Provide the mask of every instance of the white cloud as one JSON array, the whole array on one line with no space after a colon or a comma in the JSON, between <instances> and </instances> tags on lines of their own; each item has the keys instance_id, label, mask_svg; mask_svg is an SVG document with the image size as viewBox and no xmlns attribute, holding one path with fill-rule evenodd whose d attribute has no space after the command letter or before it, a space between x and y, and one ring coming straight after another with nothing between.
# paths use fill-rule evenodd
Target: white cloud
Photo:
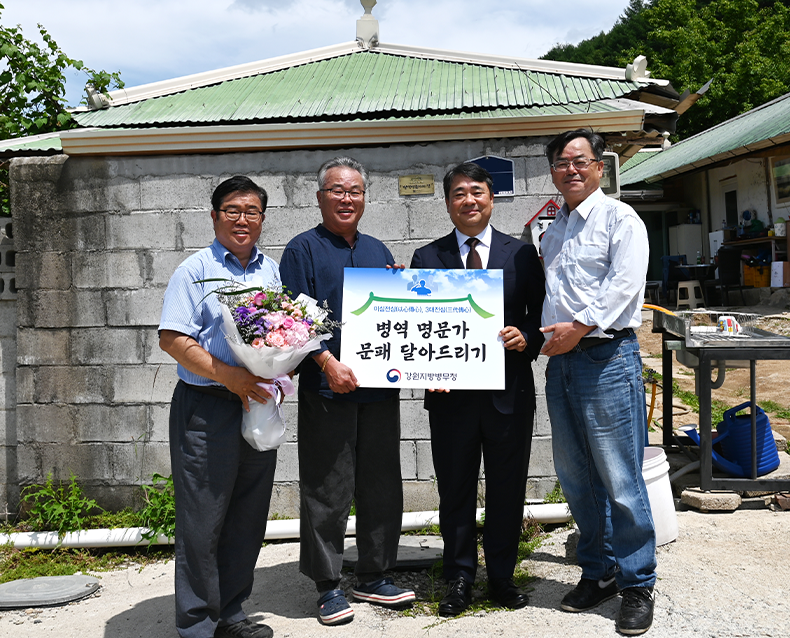
<instances>
[{"instance_id":1,"label":"white cloud","mask_svg":"<svg viewBox=\"0 0 790 638\"><path fill-rule=\"evenodd\" d=\"M131 0L122 3L99 0L4 0L5 9L0 16L4 25L20 23L29 39L36 35L36 22L41 22L66 53L93 68L120 72L125 82L132 86L354 40L357 20L364 12L358 0L190 0ZM609 29L627 6L627 0L576 0L570 12L567 3L541 0L517 0L485 6L478 0L380 0L372 12L379 22L382 42L530 58L538 57L558 42L576 41ZM83 75L69 80L69 102L78 101L85 79Z\"/></svg>"}]
</instances>

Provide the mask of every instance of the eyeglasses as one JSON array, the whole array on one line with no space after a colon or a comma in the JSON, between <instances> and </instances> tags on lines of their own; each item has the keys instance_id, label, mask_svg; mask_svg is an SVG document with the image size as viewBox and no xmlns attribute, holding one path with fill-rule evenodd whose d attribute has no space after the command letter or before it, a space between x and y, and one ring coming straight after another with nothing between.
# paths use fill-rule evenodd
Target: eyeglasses
<instances>
[{"instance_id":1,"label":"eyeglasses","mask_svg":"<svg viewBox=\"0 0 790 638\"><path fill-rule=\"evenodd\" d=\"M348 190L338 187L332 187L334 188L319 189L319 191L328 193L331 198L340 200L344 198L346 194L353 200L359 200L364 197L365 191L356 189Z\"/></svg>"},{"instance_id":2,"label":"eyeglasses","mask_svg":"<svg viewBox=\"0 0 790 638\"><path fill-rule=\"evenodd\" d=\"M565 160L560 160L550 165L555 172L566 172L572 163L576 170L582 170L587 168L592 163L596 162L598 160L583 158L576 158L571 161Z\"/></svg>"},{"instance_id":3,"label":"eyeglasses","mask_svg":"<svg viewBox=\"0 0 790 638\"><path fill-rule=\"evenodd\" d=\"M263 212L256 209L251 209L243 211L224 209L220 209L220 212L224 213L226 217L229 221L238 221L243 214L248 222L253 223L259 222L263 216Z\"/></svg>"}]
</instances>

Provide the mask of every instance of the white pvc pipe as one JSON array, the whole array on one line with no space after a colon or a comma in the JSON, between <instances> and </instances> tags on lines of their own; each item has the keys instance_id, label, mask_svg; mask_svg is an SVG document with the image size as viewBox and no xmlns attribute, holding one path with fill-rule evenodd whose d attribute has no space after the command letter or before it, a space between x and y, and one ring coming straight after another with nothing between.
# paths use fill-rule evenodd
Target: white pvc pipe
<instances>
[{"instance_id":1,"label":"white pvc pipe","mask_svg":"<svg viewBox=\"0 0 790 638\"><path fill-rule=\"evenodd\" d=\"M18 549L27 548L53 549L57 547L74 548L114 547L160 545L172 544L173 540L161 534L150 542L142 537L148 528L136 528L98 529L67 533L60 541L56 532L32 532L0 534L0 545L9 544ZM525 505L524 516L541 523L565 523L572 517L566 503ZM267 521L266 540L299 539L300 520L296 519ZM410 531L419 530L439 523L438 511L404 512L402 519L402 531ZM356 531L356 516L351 516L348 520L346 535L354 535ZM481 520L484 509L477 509L477 521Z\"/></svg>"}]
</instances>

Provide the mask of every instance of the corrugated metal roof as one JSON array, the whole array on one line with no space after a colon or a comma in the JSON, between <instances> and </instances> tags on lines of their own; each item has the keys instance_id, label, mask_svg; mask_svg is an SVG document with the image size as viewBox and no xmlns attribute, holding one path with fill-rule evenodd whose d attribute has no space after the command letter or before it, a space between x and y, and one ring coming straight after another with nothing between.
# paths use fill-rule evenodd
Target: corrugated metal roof
<instances>
[{"instance_id":1,"label":"corrugated metal roof","mask_svg":"<svg viewBox=\"0 0 790 638\"><path fill-rule=\"evenodd\" d=\"M372 51L358 52L243 78L101 110L73 114L80 125L88 127L163 126L199 124L313 121L346 121L350 119L376 119L422 115L453 114L457 116L472 112L478 116L489 111L511 111L534 107L570 107L623 96L638 90L640 85L632 81L605 80L431 59L402 56Z\"/></svg>"},{"instance_id":2,"label":"corrugated metal roof","mask_svg":"<svg viewBox=\"0 0 790 638\"><path fill-rule=\"evenodd\" d=\"M61 150L61 143L58 132L0 141L0 156L7 154L21 155L31 151L37 154L42 154L42 152L57 152Z\"/></svg>"},{"instance_id":3,"label":"corrugated metal roof","mask_svg":"<svg viewBox=\"0 0 790 638\"><path fill-rule=\"evenodd\" d=\"M730 158L734 158L758 150L790 141L790 93L783 96L676 144L621 172L621 186L644 181L655 181L706 166Z\"/></svg>"}]
</instances>

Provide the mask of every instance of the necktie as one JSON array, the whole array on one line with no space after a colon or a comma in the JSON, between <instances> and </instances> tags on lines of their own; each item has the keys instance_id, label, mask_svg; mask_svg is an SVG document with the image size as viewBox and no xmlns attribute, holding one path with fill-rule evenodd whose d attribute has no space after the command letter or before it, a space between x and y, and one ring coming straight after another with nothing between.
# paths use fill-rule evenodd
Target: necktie
<instances>
[{"instance_id":1,"label":"necktie","mask_svg":"<svg viewBox=\"0 0 790 638\"><path fill-rule=\"evenodd\" d=\"M476 247L480 242L480 240L476 238L468 238L465 243L470 246L470 249L466 259L466 269L482 269L482 262L479 253L477 252Z\"/></svg>"}]
</instances>

